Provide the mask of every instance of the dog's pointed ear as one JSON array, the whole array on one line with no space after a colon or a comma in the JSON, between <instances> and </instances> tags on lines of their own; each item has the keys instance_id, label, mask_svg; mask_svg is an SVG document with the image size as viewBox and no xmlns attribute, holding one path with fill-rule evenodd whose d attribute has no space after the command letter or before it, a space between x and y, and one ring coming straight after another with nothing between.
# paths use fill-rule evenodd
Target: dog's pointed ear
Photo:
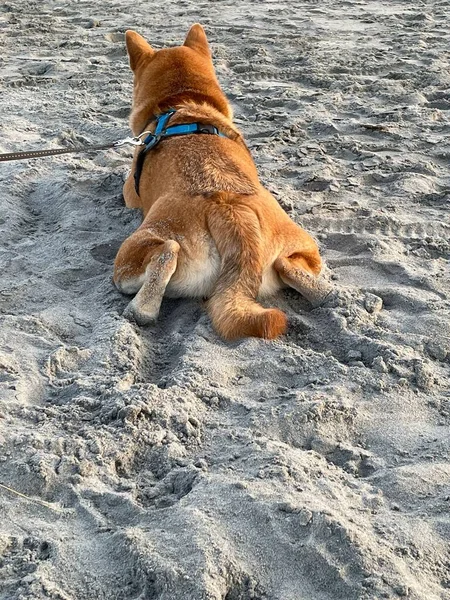
<instances>
[{"instance_id":1,"label":"dog's pointed ear","mask_svg":"<svg viewBox=\"0 0 450 600\"><path fill-rule=\"evenodd\" d=\"M185 40L184 45L193 49L207 57L211 57L211 53L207 38L205 32L203 28L200 24L196 23L190 29Z\"/></svg>"},{"instance_id":2,"label":"dog's pointed ear","mask_svg":"<svg viewBox=\"0 0 450 600\"><path fill-rule=\"evenodd\" d=\"M134 31L128 30L125 34L126 44L131 68L134 72L141 60L146 56L152 57L155 53L155 51L147 42L144 38Z\"/></svg>"}]
</instances>

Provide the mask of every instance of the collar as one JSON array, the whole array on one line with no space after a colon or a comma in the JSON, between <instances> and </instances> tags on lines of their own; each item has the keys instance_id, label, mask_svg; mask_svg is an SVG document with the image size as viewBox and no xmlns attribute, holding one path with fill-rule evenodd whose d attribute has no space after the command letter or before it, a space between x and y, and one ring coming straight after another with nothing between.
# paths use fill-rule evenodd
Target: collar
<instances>
[{"instance_id":1,"label":"collar","mask_svg":"<svg viewBox=\"0 0 450 600\"><path fill-rule=\"evenodd\" d=\"M155 117L156 123L156 127L154 133L145 131L138 137L142 137L147 134L143 141L144 147L138 155L136 163L136 167L134 176L136 193L139 195L139 183L145 158L147 152L155 147L159 142L165 138L181 135L196 134L210 134L217 135L221 137L228 137L220 132L218 128L212 125L199 123L180 124L169 127L167 127L170 118L176 113L176 109L171 109Z\"/></svg>"}]
</instances>

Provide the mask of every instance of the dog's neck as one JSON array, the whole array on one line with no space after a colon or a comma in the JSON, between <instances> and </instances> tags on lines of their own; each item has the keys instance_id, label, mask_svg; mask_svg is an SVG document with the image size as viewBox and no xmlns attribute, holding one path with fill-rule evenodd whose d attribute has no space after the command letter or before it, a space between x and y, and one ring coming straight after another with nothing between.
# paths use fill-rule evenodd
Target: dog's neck
<instances>
[{"instance_id":1,"label":"dog's neck","mask_svg":"<svg viewBox=\"0 0 450 600\"><path fill-rule=\"evenodd\" d=\"M158 108L161 113L173 107L180 107L187 104L189 105L196 104L202 106L206 105L218 112L226 118L232 120L232 111L225 97L221 98L206 94L200 91L187 89L170 96L158 104Z\"/></svg>"},{"instance_id":2,"label":"dog's neck","mask_svg":"<svg viewBox=\"0 0 450 600\"><path fill-rule=\"evenodd\" d=\"M222 119L226 119L231 126L233 117L232 110L225 97L218 97L206 94L196 90L186 89L174 94L168 96L160 101L155 105L144 108L133 114L131 120L133 132L136 136L146 130L149 125L155 120L155 116L163 113L173 108L179 110L189 106L190 110L195 106L201 107L202 114L209 107L211 113Z\"/></svg>"}]
</instances>

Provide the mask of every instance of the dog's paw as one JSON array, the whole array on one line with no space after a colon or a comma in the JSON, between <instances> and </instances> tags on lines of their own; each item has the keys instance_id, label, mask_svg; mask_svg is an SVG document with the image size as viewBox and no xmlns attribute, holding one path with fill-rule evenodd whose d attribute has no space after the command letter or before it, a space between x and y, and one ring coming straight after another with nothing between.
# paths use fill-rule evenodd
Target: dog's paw
<instances>
[{"instance_id":1,"label":"dog's paw","mask_svg":"<svg viewBox=\"0 0 450 600\"><path fill-rule=\"evenodd\" d=\"M335 301L334 299L337 293L334 288L327 284L322 286L317 292L317 295L313 298L309 300L313 308L326 307L332 306Z\"/></svg>"},{"instance_id":2,"label":"dog's paw","mask_svg":"<svg viewBox=\"0 0 450 600\"><path fill-rule=\"evenodd\" d=\"M326 278L322 277L315 278L311 277L311 284L309 288L303 292L305 296L309 301L313 308L321 307L326 305L332 297L335 291L334 287Z\"/></svg>"},{"instance_id":3,"label":"dog's paw","mask_svg":"<svg viewBox=\"0 0 450 600\"><path fill-rule=\"evenodd\" d=\"M128 305L123 312L123 316L130 321L137 323L139 326L143 326L150 325L156 322L159 313L149 313L143 310L139 307L133 299Z\"/></svg>"},{"instance_id":4,"label":"dog's paw","mask_svg":"<svg viewBox=\"0 0 450 600\"><path fill-rule=\"evenodd\" d=\"M336 308L344 306L348 306L349 302L351 302L351 296L348 291L340 287L334 286L329 289L327 294L324 296L318 304L313 305L314 308Z\"/></svg>"}]
</instances>

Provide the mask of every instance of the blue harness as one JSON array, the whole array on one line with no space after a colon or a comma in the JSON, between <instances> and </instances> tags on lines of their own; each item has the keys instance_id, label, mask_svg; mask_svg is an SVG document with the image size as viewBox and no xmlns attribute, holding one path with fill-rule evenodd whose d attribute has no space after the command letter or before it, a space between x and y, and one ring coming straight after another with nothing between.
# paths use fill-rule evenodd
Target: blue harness
<instances>
[{"instance_id":1,"label":"blue harness","mask_svg":"<svg viewBox=\"0 0 450 600\"><path fill-rule=\"evenodd\" d=\"M228 137L219 131L217 127L207 124L198 123L182 124L166 127L171 117L176 112L175 108L170 110L160 115L156 116L156 127L154 133L149 133L142 142L145 146L139 154L137 158L135 172L134 176L136 193L139 195L139 183L145 158L148 151L152 149L164 138L182 135L193 134L210 134L217 135L221 137Z\"/></svg>"}]
</instances>

